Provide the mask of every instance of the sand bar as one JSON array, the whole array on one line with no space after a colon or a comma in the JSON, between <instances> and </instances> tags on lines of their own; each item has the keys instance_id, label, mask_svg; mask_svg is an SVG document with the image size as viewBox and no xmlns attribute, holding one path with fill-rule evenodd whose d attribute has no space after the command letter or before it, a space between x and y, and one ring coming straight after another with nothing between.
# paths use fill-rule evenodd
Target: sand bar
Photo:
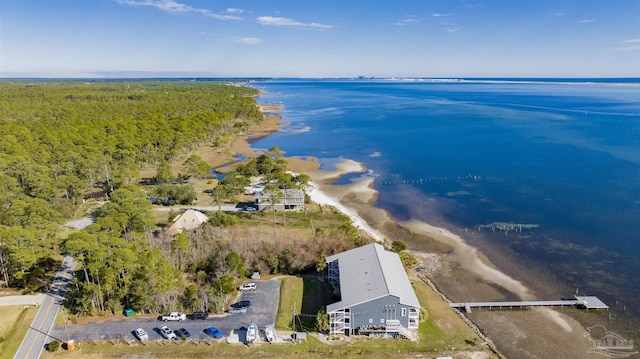
<instances>
[{"instance_id":1,"label":"sand bar","mask_svg":"<svg viewBox=\"0 0 640 359\"><path fill-rule=\"evenodd\" d=\"M350 218L354 226L366 233L372 238L379 242L384 242L385 236L379 231L370 226L355 210L346 206L340 201L344 199L344 193L356 193L367 201L375 198L376 191L371 188L374 178L364 178L344 187L347 191L340 191L339 186L332 186L331 183L345 174L353 172L363 172L365 168L362 164L351 160L346 160L337 165L337 170L333 171L324 171L318 170L306 172L312 179L311 183L312 189L308 194L312 201L319 204L332 206ZM343 193L342 197L339 193Z\"/></svg>"},{"instance_id":2,"label":"sand bar","mask_svg":"<svg viewBox=\"0 0 640 359\"><path fill-rule=\"evenodd\" d=\"M439 255L418 250L412 252L427 260L437 260L434 276L442 280L453 282L452 286L464 287L459 293L466 293L472 295L477 292L498 295L507 291L523 300L537 299L524 284L499 270L479 251L465 242L463 238L446 229L415 220L399 223L386 212L373 207L377 193L372 187L374 177L360 179L349 185L332 185L337 179L348 173L361 173L365 166L348 159L336 166L336 171L322 171L317 169L305 172L312 177L314 188L310 195L312 200L317 203L331 205L351 218L354 225L378 241L399 239L387 228L400 228L424 238L429 238L451 249L445 254ZM562 312L546 308L537 308L533 310L515 311L479 311L468 316L497 346L501 353L507 357L526 357L530 358L557 357L570 358L583 356L589 348L589 342L584 340L583 335L587 330L578 322ZM364 218L375 218L368 221ZM502 289L496 291L496 286Z\"/></svg>"},{"instance_id":3,"label":"sand bar","mask_svg":"<svg viewBox=\"0 0 640 359\"><path fill-rule=\"evenodd\" d=\"M409 229L417 233L421 233L431 237L443 243L453 246L453 251L449 254L454 258L468 270L476 274L483 280L497 285L515 294L522 300L533 300L534 298L526 287L520 282L512 278L484 262L478 255L478 250L468 244L459 236L444 228L436 227L420 221L410 221L399 223L404 227Z\"/></svg>"}]
</instances>

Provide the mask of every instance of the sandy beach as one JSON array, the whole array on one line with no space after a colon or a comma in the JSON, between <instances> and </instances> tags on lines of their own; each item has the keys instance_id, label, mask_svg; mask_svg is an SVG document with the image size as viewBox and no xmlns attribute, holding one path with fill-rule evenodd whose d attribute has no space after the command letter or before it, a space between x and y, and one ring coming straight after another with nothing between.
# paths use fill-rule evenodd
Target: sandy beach
<instances>
[{"instance_id":1,"label":"sandy beach","mask_svg":"<svg viewBox=\"0 0 640 359\"><path fill-rule=\"evenodd\" d=\"M335 169L321 170L319 161L312 157L287 157L290 170L299 173L305 172L311 177L313 188L308 195L316 204L333 206L351 219L354 225L373 239L381 242L404 241L412 252L429 263L423 263L423 268L430 268L428 277L442 295L452 301L479 300L528 300L549 298L540 298L521 282L497 268L482 252L471 246L460 236L445 228L414 220L399 223L385 211L375 207L377 194L372 185L375 179L361 163L346 158L335 165ZM532 310L493 311L479 310L465 315L494 343L501 354L508 358L595 358L599 355L587 353L593 343L585 339L586 329L575 319L565 313L576 309L551 310L545 307ZM253 129L247 135L237 138L232 144L237 153L249 156L258 152L250 147L251 136L263 136L278 130L280 126L287 125L272 111L259 130ZM349 184L333 185L343 176L352 173L362 174Z\"/></svg>"},{"instance_id":2,"label":"sandy beach","mask_svg":"<svg viewBox=\"0 0 640 359\"><path fill-rule=\"evenodd\" d=\"M366 175L364 165L346 159L332 171L311 170L306 172L312 177L314 188L310 195L313 201L320 204L333 206L350 217L355 225L371 237L379 241L400 239L406 242L415 253L429 261L441 261L436 264L425 263L425 267L434 268L428 275L443 295L455 301L474 300L503 300L516 297L525 300L539 299L522 283L499 270L479 251L465 242L463 238L446 229L418 221L397 222L384 211L373 207L377 193L371 186L375 178ZM546 308L540 308L533 310L491 311L475 311L467 315L496 345L501 354L509 358L584 358L595 357L587 353L591 343L583 337L587 330L576 320L564 313L575 309L554 310ZM364 173L361 178L348 185L331 185L346 173Z\"/></svg>"}]
</instances>

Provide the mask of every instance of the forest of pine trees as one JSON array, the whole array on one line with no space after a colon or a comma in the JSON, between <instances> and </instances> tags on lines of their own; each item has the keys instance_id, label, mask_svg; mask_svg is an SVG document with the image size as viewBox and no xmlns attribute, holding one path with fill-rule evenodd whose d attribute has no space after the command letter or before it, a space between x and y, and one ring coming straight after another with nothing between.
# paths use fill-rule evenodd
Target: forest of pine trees
<instances>
[{"instance_id":1,"label":"forest of pine trees","mask_svg":"<svg viewBox=\"0 0 640 359\"><path fill-rule=\"evenodd\" d=\"M126 307L153 313L171 309L200 310L222 310L228 295L234 292L237 278L246 276L249 270L290 273L315 267L319 257L359 245L350 222L331 230L318 230L314 241L295 243L290 239L261 241L263 235L252 229L229 231L223 226L235 222L219 212L208 225L194 232L180 234L170 241L162 241L152 234L159 228L148 197L140 182L140 168L160 168L186 154L188 172L202 173L203 161L188 154L203 144L219 145L263 119L255 100L257 89L218 82L166 81L139 81L45 82L9 81L0 83L0 127L3 131L0 147L0 285L31 292L42 290L49 282L48 275L55 271L54 255L69 253L79 262L76 278L70 288L69 308L80 315L120 313ZM309 176L292 177L284 172L286 166L277 147L267 154L251 160L220 184L212 195L228 199L249 176L257 175L293 186L304 186ZM99 197L108 201L93 211L96 223L63 237L61 224L73 217L86 198ZM157 191L171 191L165 187L155 186Z\"/></svg>"}]
</instances>

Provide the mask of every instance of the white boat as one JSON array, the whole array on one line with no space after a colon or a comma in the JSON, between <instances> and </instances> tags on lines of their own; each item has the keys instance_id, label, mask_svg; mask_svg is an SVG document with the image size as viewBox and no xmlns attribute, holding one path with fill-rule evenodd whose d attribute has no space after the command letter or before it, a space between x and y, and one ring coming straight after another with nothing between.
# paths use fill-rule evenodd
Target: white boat
<instances>
[{"instance_id":1,"label":"white boat","mask_svg":"<svg viewBox=\"0 0 640 359\"><path fill-rule=\"evenodd\" d=\"M275 340L276 336L275 329L273 328L274 327L270 325L266 327L264 331L265 331L265 336L268 342L272 342Z\"/></svg>"},{"instance_id":2,"label":"white boat","mask_svg":"<svg viewBox=\"0 0 640 359\"><path fill-rule=\"evenodd\" d=\"M248 327L247 329L246 338L246 344L251 344L257 341L258 337L258 327L255 323L251 323Z\"/></svg>"}]
</instances>

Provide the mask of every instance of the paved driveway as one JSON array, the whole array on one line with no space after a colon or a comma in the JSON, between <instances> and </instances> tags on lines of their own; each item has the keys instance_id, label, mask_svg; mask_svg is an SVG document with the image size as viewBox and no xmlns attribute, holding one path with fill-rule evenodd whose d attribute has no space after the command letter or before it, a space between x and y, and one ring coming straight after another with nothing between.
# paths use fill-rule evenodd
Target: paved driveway
<instances>
[{"instance_id":1,"label":"paved driveway","mask_svg":"<svg viewBox=\"0 0 640 359\"><path fill-rule=\"evenodd\" d=\"M93 340L134 339L133 331L140 327L147 331L150 341L162 339L158 328L164 324L175 330L179 328L185 328L196 338L206 339L210 338L202 331L206 328L213 326L217 327L226 337L234 330L246 327L251 323L256 323L261 330L267 325L274 325L278 309L280 286L281 282L277 280L268 280L264 281L256 281L257 285L256 291L243 292L237 300L251 300L251 305L245 314L227 314L220 316L210 317L206 320L187 320L183 322L164 322L151 318L126 318L110 320L98 323L94 322L80 325L68 325L69 338L79 341ZM52 332L54 337L66 337L65 327L61 326L55 326Z\"/></svg>"}]
</instances>

